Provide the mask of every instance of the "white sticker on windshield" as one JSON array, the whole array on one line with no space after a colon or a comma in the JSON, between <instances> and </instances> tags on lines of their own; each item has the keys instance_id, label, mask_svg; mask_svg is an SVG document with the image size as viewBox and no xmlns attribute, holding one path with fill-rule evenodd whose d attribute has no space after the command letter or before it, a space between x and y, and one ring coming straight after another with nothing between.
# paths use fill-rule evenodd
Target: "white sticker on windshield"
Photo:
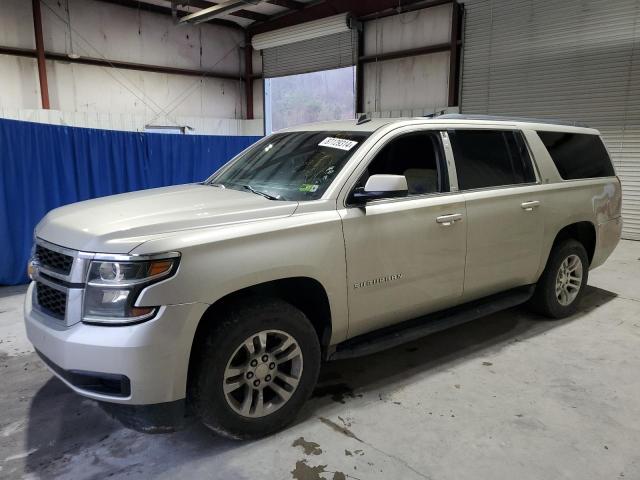
<instances>
[{"instance_id":1,"label":"white sticker on windshield","mask_svg":"<svg viewBox=\"0 0 640 480\"><path fill-rule=\"evenodd\" d=\"M323 141L319 143L319 146L334 148L347 151L351 150L358 142L350 140L343 139L331 137L326 137Z\"/></svg>"}]
</instances>

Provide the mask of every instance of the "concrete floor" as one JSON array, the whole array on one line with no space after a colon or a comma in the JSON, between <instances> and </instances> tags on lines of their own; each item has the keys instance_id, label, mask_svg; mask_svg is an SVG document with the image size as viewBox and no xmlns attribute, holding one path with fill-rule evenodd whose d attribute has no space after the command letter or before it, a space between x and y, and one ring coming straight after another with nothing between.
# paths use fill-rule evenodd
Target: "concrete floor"
<instances>
[{"instance_id":1,"label":"concrete floor","mask_svg":"<svg viewBox=\"0 0 640 480\"><path fill-rule=\"evenodd\" d=\"M255 442L234 442L219 438L195 423L179 433L147 435L127 430L106 415L94 402L75 395L45 369L26 340L21 318L24 287L0 289L0 478L114 478L327 479L519 479L640 479L640 242L622 242L610 260L593 272L580 314L561 322L542 321L518 307L374 356L325 365L317 392L293 426L278 435Z\"/></svg>"}]
</instances>

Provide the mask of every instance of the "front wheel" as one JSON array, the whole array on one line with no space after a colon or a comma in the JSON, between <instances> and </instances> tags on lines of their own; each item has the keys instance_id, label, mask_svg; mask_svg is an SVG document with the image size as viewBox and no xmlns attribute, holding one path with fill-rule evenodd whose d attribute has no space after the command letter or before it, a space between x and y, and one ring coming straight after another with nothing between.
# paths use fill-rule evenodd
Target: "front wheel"
<instances>
[{"instance_id":1,"label":"front wheel","mask_svg":"<svg viewBox=\"0 0 640 480\"><path fill-rule=\"evenodd\" d=\"M554 248L550 254L546 267L536 287L535 293L529 303L534 310L548 317L555 319L564 318L576 313L587 283L589 265L587 253L583 245L575 240L566 240Z\"/></svg>"},{"instance_id":2,"label":"front wheel","mask_svg":"<svg viewBox=\"0 0 640 480\"><path fill-rule=\"evenodd\" d=\"M234 438L255 438L273 433L287 425L295 416L312 392L316 382L320 365L320 348L316 332L304 313L287 303L276 299L256 299L247 303L227 308L223 314L225 318L210 332L200 353L192 382L191 398L197 414L206 426L223 435Z\"/></svg>"}]
</instances>

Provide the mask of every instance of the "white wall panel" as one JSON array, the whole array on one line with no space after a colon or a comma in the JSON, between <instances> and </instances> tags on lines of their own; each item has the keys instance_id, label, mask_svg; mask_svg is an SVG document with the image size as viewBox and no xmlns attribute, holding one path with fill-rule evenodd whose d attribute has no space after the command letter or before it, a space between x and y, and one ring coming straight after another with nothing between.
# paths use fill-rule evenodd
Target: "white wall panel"
<instances>
[{"instance_id":1,"label":"white wall panel","mask_svg":"<svg viewBox=\"0 0 640 480\"><path fill-rule=\"evenodd\" d=\"M244 35L238 30L210 24L190 25L175 25L171 16L146 12L92 0L68 0L72 31L73 48L77 53L91 57L102 56L114 60L193 69L213 69L227 73L235 73L240 71L239 47L244 43ZM69 33L67 24L66 1L43 0L42 12L44 41L48 51L69 52Z\"/></svg>"},{"instance_id":2,"label":"white wall panel","mask_svg":"<svg viewBox=\"0 0 640 480\"><path fill-rule=\"evenodd\" d=\"M226 118L241 118L243 97L240 89L242 84L238 81L116 69L96 66L47 61L49 87L51 102L57 109L65 111L80 111L125 112L139 114L162 114L172 116L181 115Z\"/></svg>"},{"instance_id":3,"label":"white wall panel","mask_svg":"<svg viewBox=\"0 0 640 480\"><path fill-rule=\"evenodd\" d=\"M364 55L370 55L417 48L450 42L450 33L452 9L452 5L439 6L386 17L376 20L367 21L364 25Z\"/></svg>"},{"instance_id":4,"label":"white wall panel","mask_svg":"<svg viewBox=\"0 0 640 480\"><path fill-rule=\"evenodd\" d=\"M63 113L65 119L74 116L73 124L80 126L97 126L96 121L105 128L116 128L120 125L127 130L139 130L149 121L159 124L174 124L176 118L188 118L192 124L201 125L202 133L240 132L246 130L235 121L241 121L244 111L244 85L241 81L117 69L47 60L49 88L52 109ZM66 0L43 0L42 5L45 50L61 53L73 52L83 56L179 68L212 70L240 75L245 57L239 47L245 42L242 32L229 28L206 24L175 26L170 16L141 11L92 0L68 0L72 31L70 35L67 19ZM7 112L23 110L29 111L40 108L40 95L36 59L0 55L0 110ZM34 49L34 38L31 2L26 0L0 0L0 45ZM246 129L253 131L256 127L252 122ZM220 119L234 119L226 124Z\"/></svg>"},{"instance_id":5,"label":"white wall panel","mask_svg":"<svg viewBox=\"0 0 640 480\"><path fill-rule=\"evenodd\" d=\"M364 110L371 113L425 111L432 111L446 107L448 100L449 70L449 52L437 53L368 63L364 64ZM409 50L448 43L451 35L452 4L448 4L368 21L364 23L364 54L368 56Z\"/></svg>"},{"instance_id":6,"label":"white wall panel","mask_svg":"<svg viewBox=\"0 0 640 480\"><path fill-rule=\"evenodd\" d=\"M446 106L448 99L449 65L449 52L440 53L403 58L379 62L368 63L364 65L364 106L366 112L377 112L393 110L407 110L424 109L429 110Z\"/></svg>"},{"instance_id":7,"label":"white wall panel","mask_svg":"<svg viewBox=\"0 0 640 480\"><path fill-rule=\"evenodd\" d=\"M562 2L550 0L471 0L466 3L461 108L463 113L501 114L572 120L600 129L623 183L623 201L624 237L640 239L640 0L566 0Z\"/></svg>"},{"instance_id":8,"label":"white wall panel","mask_svg":"<svg viewBox=\"0 0 640 480\"><path fill-rule=\"evenodd\" d=\"M35 48L31 2L24 0L0 0L0 45L24 48Z\"/></svg>"},{"instance_id":9,"label":"white wall panel","mask_svg":"<svg viewBox=\"0 0 640 480\"><path fill-rule=\"evenodd\" d=\"M20 57L5 55L0 55L0 107L19 108L40 108L40 92L36 60L31 58Z\"/></svg>"}]
</instances>

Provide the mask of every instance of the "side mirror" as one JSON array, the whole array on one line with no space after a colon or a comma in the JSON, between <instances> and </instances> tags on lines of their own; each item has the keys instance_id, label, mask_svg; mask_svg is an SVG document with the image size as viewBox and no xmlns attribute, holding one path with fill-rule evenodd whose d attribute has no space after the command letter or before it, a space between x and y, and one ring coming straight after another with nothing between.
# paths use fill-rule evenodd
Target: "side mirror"
<instances>
[{"instance_id":1,"label":"side mirror","mask_svg":"<svg viewBox=\"0 0 640 480\"><path fill-rule=\"evenodd\" d=\"M370 176L365 185L364 189L357 190L353 192L352 197L353 203L360 205L376 199L404 197L408 196L408 189L406 177L402 175L396 175L378 174Z\"/></svg>"}]
</instances>

